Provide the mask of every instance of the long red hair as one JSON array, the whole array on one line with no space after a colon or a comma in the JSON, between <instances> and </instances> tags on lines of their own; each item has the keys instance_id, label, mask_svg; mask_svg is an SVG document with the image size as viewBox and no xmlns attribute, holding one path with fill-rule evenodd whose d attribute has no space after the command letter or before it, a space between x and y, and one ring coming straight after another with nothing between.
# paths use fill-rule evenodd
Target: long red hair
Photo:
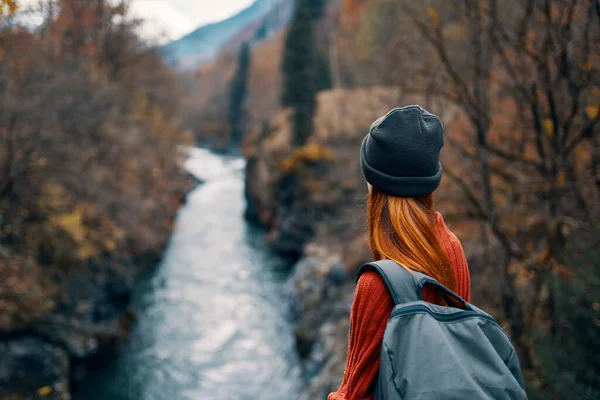
<instances>
[{"instance_id":1,"label":"long red hair","mask_svg":"<svg viewBox=\"0 0 600 400\"><path fill-rule=\"evenodd\" d=\"M433 278L456 293L457 287L456 279L446 253L436 238L433 228L436 221L436 214L433 208L433 195L407 198L392 196L373 188L370 192L367 207L369 243L374 260L389 259L411 270L421 272Z\"/></svg>"}]
</instances>

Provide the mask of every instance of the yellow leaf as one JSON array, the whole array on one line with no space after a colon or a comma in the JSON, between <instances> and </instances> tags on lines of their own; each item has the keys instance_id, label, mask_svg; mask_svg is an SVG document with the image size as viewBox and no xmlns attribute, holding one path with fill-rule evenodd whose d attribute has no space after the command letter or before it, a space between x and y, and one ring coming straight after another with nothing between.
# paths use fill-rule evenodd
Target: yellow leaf
<instances>
[{"instance_id":1,"label":"yellow leaf","mask_svg":"<svg viewBox=\"0 0 600 400\"><path fill-rule=\"evenodd\" d=\"M282 162L282 166L285 171L288 172L292 171L297 165L305 161L313 162L318 161L331 161L334 157L334 153L330 148L313 143L297 149Z\"/></svg>"},{"instance_id":2,"label":"yellow leaf","mask_svg":"<svg viewBox=\"0 0 600 400\"><path fill-rule=\"evenodd\" d=\"M592 66L592 65L590 61L586 61L583 65L583 70L588 71L590 71Z\"/></svg>"},{"instance_id":3,"label":"yellow leaf","mask_svg":"<svg viewBox=\"0 0 600 400\"><path fill-rule=\"evenodd\" d=\"M433 8L428 6L427 11L433 25L435 26L439 26L440 22L439 21L439 17L437 11Z\"/></svg>"},{"instance_id":4,"label":"yellow leaf","mask_svg":"<svg viewBox=\"0 0 600 400\"><path fill-rule=\"evenodd\" d=\"M84 243L80 245L79 245L77 249L77 256L78 256L80 260L85 260L90 258L97 254L97 249L89 243Z\"/></svg>"},{"instance_id":5,"label":"yellow leaf","mask_svg":"<svg viewBox=\"0 0 600 400\"><path fill-rule=\"evenodd\" d=\"M566 180L566 174L565 172L561 172L558 177L557 180L557 184L561 186L565 184Z\"/></svg>"},{"instance_id":6,"label":"yellow leaf","mask_svg":"<svg viewBox=\"0 0 600 400\"><path fill-rule=\"evenodd\" d=\"M115 249L116 245L115 241L111 239L107 239L105 243L106 248L110 251L113 251Z\"/></svg>"},{"instance_id":7,"label":"yellow leaf","mask_svg":"<svg viewBox=\"0 0 600 400\"><path fill-rule=\"evenodd\" d=\"M49 386L46 386L39 388L37 391L38 394L42 396L46 396L52 393L52 388Z\"/></svg>"},{"instance_id":8,"label":"yellow leaf","mask_svg":"<svg viewBox=\"0 0 600 400\"><path fill-rule=\"evenodd\" d=\"M586 112L589 118L591 119L595 119L598 115L598 106L589 106L586 108Z\"/></svg>"},{"instance_id":9,"label":"yellow leaf","mask_svg":"<svg viewBox=\"0 0 600 400\"><path fill-rule=\"evenodd\" d=\"M532 242L527 242L526 247L527 251L532 252L534 248L534 246Z\"/></svg>"},{"instance_id":10,"label":"yellow leaf","mask_svg":"<svg viewBox=\"0 0 600 400\"><path fill-rule=\"evenodd\" d=\"M488 10L487 3L486 5L485 1L479 1L479 6L480 10L484 13L486 13Z\"/></svg>"},{"instance_id":11,"label":"yellow leaf","mask_svg":"<svg viewBox=\"0 0 600 400\"><path fill-rule=\"evenodd\" d=\"M86 236L86 232L85 227L83 223L83 212L81 208L77 207L73 212L56 216L52 216L50 219L51 223L65 232L72 238L75 243L80 244L83 242Z\"/></svg>"},{"instance_id":12,"label":"yellow leaf","mask_svg":"<svg viewBox=\"0 0 600 400\"><path fill-rule=\"evenodd\" d=\"M0 15L6 15L10 17L14 16L19 7L16 2L17 1L11 0L0 0ZM5 5L7 6L7 10L5 9Z\"/></svg>"},{"instance_id":13,"label":"yellow leaf","mask_svg":"<svg viewBox=\"0 0 600 400\"><path fill-rule=\"evenodd\" d=\"M543 123L544 128L549 135L552 136L554 135L554 125L552 120L548 118L544 120Z\"/></svg>"}]
</instances>

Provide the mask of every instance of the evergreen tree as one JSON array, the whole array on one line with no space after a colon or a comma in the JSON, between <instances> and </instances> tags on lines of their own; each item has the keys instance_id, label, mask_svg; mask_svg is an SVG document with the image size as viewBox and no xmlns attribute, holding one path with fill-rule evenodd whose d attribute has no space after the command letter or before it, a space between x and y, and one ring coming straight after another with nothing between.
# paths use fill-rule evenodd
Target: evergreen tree
<instances>
[{"instance_id":1,"label":"evergreen tree","mask_svg":"<svg viewBox=\"0 0 600 400\"><path fill-rule=\"evenodd\" d=\"M329 89L333 86L332 81L332 73L328 58L324 52L318 51L316 55L314 68L316 73L315 74L316 80L315 80L317 92L324 90Z\"/></svg>"},{"instance_id":2,"label":"evergreen tree","mask_svg":"<svg viewBox=\"0 0 600 400\"><path fill-rule=\"evenodd\" d=\"M239 143L243 136L244 131L243 126L244 118L245 114L244 103L247 93L247 84L250 65L250 45L246 41L241 47L239 53L236 73L231 83L230 90L229 120L231 135L231 140L235 143Z\"/></svg>"},{"instance_id":3,"label":"evergreen tree","mask_svg":"<svg viewBox=\"0 0 600 400\"><path fill-rule=\"evenodd\" d=\"M317 91L324 88L323 79L319 76L324 69L316 49L315 36L315 22L321 16L326 0L299 0L285 40L285 44L282 67L283 73L283 88L281 100L283 106L294 108L293 123L294 145L303 145L312 132L313 128L313 118L316 107L316 95Z\"/></svg>"}]
</instances>

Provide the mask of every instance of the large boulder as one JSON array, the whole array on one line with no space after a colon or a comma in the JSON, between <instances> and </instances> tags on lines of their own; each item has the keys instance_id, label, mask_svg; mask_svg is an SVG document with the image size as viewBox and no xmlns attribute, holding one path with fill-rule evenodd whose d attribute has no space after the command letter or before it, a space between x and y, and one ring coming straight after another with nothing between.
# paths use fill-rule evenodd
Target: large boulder
<instances>
[{"instance_id":1,"label":"large boulder","mask_svg":"<svg viewBox=\"0 0 600 400\"><path fill-rule=\"evenodd\" d=\"M293 277L296 290L296 309L298 317L295 331L298 350L302 359L304 375L308 383L309 399L324 399L330 391L336 390L341 381L345 367L349 322L350 308L353 300L354 282L353 276L349 274L341 254L331 250L328 246L309 244L306 249L305 256L297 263Z\"/></svg>"}]
</instances>

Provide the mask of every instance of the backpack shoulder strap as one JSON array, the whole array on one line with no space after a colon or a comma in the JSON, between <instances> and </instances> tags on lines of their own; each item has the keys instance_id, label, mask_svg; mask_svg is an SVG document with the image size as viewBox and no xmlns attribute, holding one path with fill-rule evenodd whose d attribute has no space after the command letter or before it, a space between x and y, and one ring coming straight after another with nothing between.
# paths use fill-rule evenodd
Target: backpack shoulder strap
<instances>
[{"instance_id":1,"label":"backpack shoulder strap","mask_svg":"<svg viewBox=\"0 0 600 400\"><path fill-rule=\"evenodd\" d=\"M360 269L357 276L357 281L364 272L372 270L378 273L382 278L393 300L395 305L415 301L422 300L421 291L414 276L416 272L410 271L406 268L390 260L379 260L381 261L371 262L363 265Z\"/></svg>"},{"instance_id":2,"label":"backpack shoulder strap","mask_svg":"<svg viewBox=\"0 0 600 400\"><path fill-rule=\"evenodd\" d=\"M461 308L468 310L472 309L471 305L459 296L438 282L437 280L417 271L410 270L402 266L391 260L379 260L381 261L371 262L363 265L360 269L357 276L357 281L363 273L369 270L374 270L381 276L393 300L395 305L422 300L422 290L425 284L432 285L443 298L450 304L455 304Z\"/></svg>"}]
</instances>

